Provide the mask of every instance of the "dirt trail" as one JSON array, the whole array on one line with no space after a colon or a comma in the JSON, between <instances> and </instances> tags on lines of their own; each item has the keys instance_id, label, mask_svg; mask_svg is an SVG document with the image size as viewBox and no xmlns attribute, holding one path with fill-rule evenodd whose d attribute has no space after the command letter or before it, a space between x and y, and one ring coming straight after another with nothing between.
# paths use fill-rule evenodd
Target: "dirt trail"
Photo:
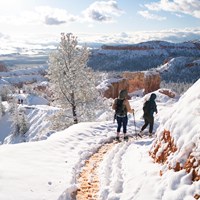
<instances>
[{"instance_id":1,"label":"dirt trail","mask_svg":"<svg viewBox=\"0 0 200 200\"><path fill-rule=\"evenodd\" d=\"M97 200L98 198L97 194L99 190L99 183L98 172L98 168L104 156L108 151L112 149L115 144L116 143L106 143L98 149L98 151L94 154L87 160L86 159L85 165L78 179L78 183L80 186L78 190L77 191L76 200Z\"/></svg>"}]
</instances>

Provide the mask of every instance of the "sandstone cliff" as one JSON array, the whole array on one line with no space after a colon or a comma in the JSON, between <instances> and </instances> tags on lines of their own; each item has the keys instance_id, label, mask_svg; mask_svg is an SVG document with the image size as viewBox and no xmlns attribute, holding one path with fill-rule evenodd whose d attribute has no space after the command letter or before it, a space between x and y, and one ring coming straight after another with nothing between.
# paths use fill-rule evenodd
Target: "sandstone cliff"
<instances>
[{"instance_id":1,"label":"sandstone cliff","mask_svg":"<svg viewBox=\"0 0 200 200\"><path fill-rule=\"evenodd\" d=\"M144 94L146 94L154 91L159 89L161 80L159 73L151 72L124 72L121 79L119 79L112 81L107 84L106 88L107 89L101 90L103 96L107 98L113 98L113 99L118 97L119 91L123 89L127 89L129 94L139 90L144 90Z\"/></svg>"}]
</instances>

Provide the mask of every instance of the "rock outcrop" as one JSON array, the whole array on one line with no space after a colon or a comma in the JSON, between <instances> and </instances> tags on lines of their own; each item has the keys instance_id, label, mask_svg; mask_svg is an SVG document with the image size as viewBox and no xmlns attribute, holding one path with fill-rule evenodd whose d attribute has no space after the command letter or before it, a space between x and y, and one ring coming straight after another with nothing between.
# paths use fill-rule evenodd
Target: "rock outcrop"
<instances>
[{"instance_id":1,"label":"rock outcrop","mask_svg":"<svg viewBox=\"0 0 200 200\"><path fill-rule=\"evenodd\" d=\"M131 93L138 90L145 89L145 73L143 72L124 72L122 76L123 76L124 80L125 78L128 84L128 92Z\"/></svg>"},{"instance_id":2,"label":"rock outcrop","mask_svg":"<svg viewBox=\"0 0 200 200\"><path fill-rule=\"evenodd\" d=\"M129 86L127 80L122 78L110 83L111 84L107 85L107 89L106 89L102 91L102 95L107 98L114 98L118 97L119 91L123 89L127 89L128 91Z\"/></svg>"},{"instance_id":3,"label":"rock outcrop","mask_svg":"<svg viewBox=\"0 0 200 200\"><path fill-rule=\"evenodd\" d=\"M154 91L159 89L161 80L159 73L153 72L124 72L121 79L113 80L115 81L110 81L108 85L107 83L106 89L103 91L101 91L104 97L109 98L113 98L113 99L118 97L119 91L123 89L127 89L129 94L139 90L144 90L144 94L146 94Z\"/></svg>"},{"instance_id":4,"label":"rock outcrop","mask_svg":"<svg viewBox=\"0 0 200 200\"><path fill-rule=\"evenodd\" d=\"M192 181L198 181L200 180L200 176L198 172L198 166L200 165L200 161L197 156L193 156L195 155L195 151L190 151L190 148L184 150L186 151L182 153L183 158L184 156L184 154L188 154L188 157L185 163L182 166L179 161L173 166L170 165L167 160L169 155L175 153L177 150L177 148L174 142L174 140L170 131L164 130L163 133L163 137L162 137L159 139L157 138L149 153L152 158L153 158L155 162L165 164L163 163L167 163L169 169L173 169L175 171L179 171L183 169L185 169L188 173L192 172ZM160 171L160 175L163 175L164 172Z\"/></svg>"},{"instance_id":5,"label":"rock outcrop","mask_svg":"<svg viewBox=\"0 0 200 200\"><path fill-rule=\"evenodd\" d=\"M171 98L174 98L176 95L174 92L168 89L160 89L159 92Z\"/></svg>"},{"instance_id":6,"label":"rock outcrop","mask_svg":"<svg viewBox=\"0 0 200 200\"><path fill-rule=\"evenodd\" d=\"M144 82L144 90L145 88L144 92L145 94L158 90L160 88L160 84L161 80L159 73L154 73L156 72L152 73L154 72L151 73L147 72L149 73L145 73Z\"/></svg>"}]
</instances>

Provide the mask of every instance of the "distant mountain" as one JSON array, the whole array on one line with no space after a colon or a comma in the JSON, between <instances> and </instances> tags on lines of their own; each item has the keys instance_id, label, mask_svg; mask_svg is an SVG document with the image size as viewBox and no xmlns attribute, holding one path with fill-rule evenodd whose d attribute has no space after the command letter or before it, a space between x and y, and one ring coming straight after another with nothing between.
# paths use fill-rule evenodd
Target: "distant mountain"
<instances>
[{"instance_id":1,"label":"distant mountain","mask_svg":"<svg viewBox=\"0 0 200 200\"><path fill-rule=\"evenodd\" d=\"M185 82L194 83L200 76L199 64L200 56L200 41L190 41L182 43L172 43L164 41L149 41L136 44L111 44L91 43L86 44L90 50L90 56L88 62L88 66L98 71L116 72L119 73L125 71L144 71L152 69L161 72L162 80L168 81L179 82ZM14 53L10 50L0 49L0 63L6 66L7 68L12 70L17 69L23 69L37 67L40 65L48 66L48 58L49 54L53 49L45 48L47 49L33 49L29 50L24 48L15 49Z\"/></svg>"},{"instance_id":2,"label":"distant mountain","mask_svg":"<svg viewBox=\"0 0 200 200\"><path fill-rule=\"evenodd\" d=\"M97 49L92 49L91 52L90 58L88 62L89 66L96 70L109 71L137 71L148 70L152 68L156 68L161 66L173 58L185 59L185 61L178 67L185 68L184 64L185 62L186 67L194 64L199 62L200 56L200 41L192 41L181 43L173 43L162 41L150 41L136 44L118 45L104 45ZM198 70L194 70L195 76L194 80L198 79L195 77L200 77L200 74L198 66L195 68ZM184 71L189 72L192 68L188 68ZM185 69L181 69L183 74L184 70Z\"/></svg>"}]
</instances>

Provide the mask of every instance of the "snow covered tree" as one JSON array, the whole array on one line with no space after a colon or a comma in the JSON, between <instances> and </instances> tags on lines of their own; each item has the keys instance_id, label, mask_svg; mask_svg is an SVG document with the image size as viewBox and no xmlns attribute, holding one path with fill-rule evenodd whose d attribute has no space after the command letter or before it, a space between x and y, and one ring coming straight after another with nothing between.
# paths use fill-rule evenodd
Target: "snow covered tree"
<instances>
[{"instance_id":1,"label":"snow covered tree","mask_svg":"<svg viewBox=\"0 0 200 200\"><path fill-rule=\"evenodd\" d=\"M48 76L52 84L56 102L65 110L65 114L69 116L68 117L69 125L71 122L76 123L80 121L86 121L92 118L98 100L98 92L95 86L95 75L91 68L87 67L89 52L86 46L82 47L78 45L77 37L76 37L71 33L66 34L62 33L61 36L61 40L58 46L57 50L51 53L49 57L49 63ZM71 118L73 120L70 122Z\"/></svg>"},{"instance_id":2,"label":"snow covered tree","mask_svg":"<svg viewBox=\"0 0 200 200\"><path fill-rule=\"evenodd\" d=\"M12 101L10 105L10 110L9 110L11 115L11 119L10 119L12 123L12 132L14 135L18 135L22 134L21 135L25 134L28 130L28 122L27 118L23 109L20 110L20 109L15 101Z\"/></svg>"},{"instance_id":3,"label":"snow covered tree","mask_svg":"<svg viewBox=\"0 0 200 200\"><path fill-rule=\"evenodd\" d=\"M19 128L20 126L19 131L19 133L23 135L24 134L28 131L29 127L28 129L28 122L27 117L24 112L21 112L20 115L20 123Z\"/></svg>"},{"instance_id":4,"label":"snow covered tree","mask_svg":"<svg viewBox=\"0 0 200 200\"><path fill-rule=\"evenodd\" d=\"M2 115L3 117L4 112L5 114L5 109L2 103L2 97L0 95L0 119Z\"/></svg>"}]
</instances>

